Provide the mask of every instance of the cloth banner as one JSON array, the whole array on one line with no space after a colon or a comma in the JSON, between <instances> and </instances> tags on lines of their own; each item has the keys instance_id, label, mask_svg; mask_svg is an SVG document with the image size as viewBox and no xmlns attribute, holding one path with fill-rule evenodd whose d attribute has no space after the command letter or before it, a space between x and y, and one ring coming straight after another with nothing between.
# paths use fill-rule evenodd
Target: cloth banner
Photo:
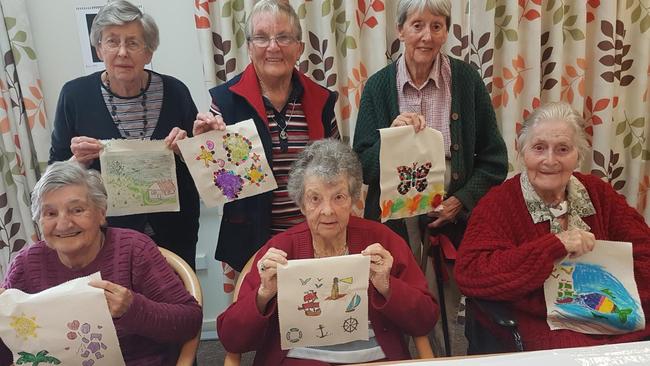
<instances>
[{"instance_id":1,"label":"cloth banner","mask_svg":"<svg viewBox=\"0 0 650 366\"><path fill-rule=\"evenodd\" d=\"M278 292L277 298L281 341L282 350L299 347L322 346L345 343L356 340L368 340L368 294L370 257L357 254L314 259L289 260L286 266L278 266L277 278Z\"/></svg>"},{"instance_id":2,"label":"cloth banner","mask_svg":"<svg viewBox=\"0 0 650 366\"><path fill-rule=\"evenodd\" d=\"M174 154L162 140L136 140L115 139L111 140L103 140L104 147L100 155L100 162L102 178L108 194L108 201L107 216L116 216L157 212L180 211L175 161Z\"/></svg>"},{"instance_id":3,"label":"cloth banner","mask_svg":"<svg viewBox=\"0 0 650 366\"><path fill-rule=\"evenodd\" d=\"M197 136L179 141L178 145L196 185L198 192L207 207L212 207L272 190L278 187L269 165L259 136L254 121L250 119L227 127L225 131L214 130Z\"/></svg>"},{"instance_id":4,"label":"cloth banner","mask_svg":"<svg viewBox=\"0 0 650 366\"><path fill-rule=\"evenodd\" d=\"M439 131L428 127L416 134L412 125L379 129L381 138L380 157L380 183L381 193L380 197L381 221L415 216L427 213L436 208L443 200L444 190L445 158L443 136Z\"/></svg>"},{"instance_id":5,"label":"cloth banner","mask_svg":"<svg viewBox=\"0 0 650 366\"><path fill-rule=\"evenodd\" d=\"M551 330L560 329L568 329L585 334L622 334L645 328L645 318L634 276L632 243L597 240L593 251L574 259L566 258L555 264L551 276L544 282L544 290L547 309L547 322Z\"/></svg>"},{"instance_id":6,"label":"cloth banner","mask_svg":"<svg viewBox=\"0 0 650 366\"><path fill-rule=\"evenodd\" d=\"M28 294L16 289L8 289L0 295L0 336L5 345L12 351L15 365L44 365L121 366L125 365L115 328L111 317L103 290L89 286L88 282L92 279L101 279L101 273L97 272L92 275L75 279L35 294Z\"/></svg>"}]
</instances>

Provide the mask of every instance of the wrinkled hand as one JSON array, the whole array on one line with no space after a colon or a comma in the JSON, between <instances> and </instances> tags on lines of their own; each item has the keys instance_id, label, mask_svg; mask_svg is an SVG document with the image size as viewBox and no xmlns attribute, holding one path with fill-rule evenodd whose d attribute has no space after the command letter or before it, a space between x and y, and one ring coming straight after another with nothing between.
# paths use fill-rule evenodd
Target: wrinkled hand
<instances>
[{"instance_id":1,"label":"wrinkled hand","mask_svg":"<svg viewBox=\"0 0 650 366\"><path fill-rule=\"evenodd\" d=\"M6 290L4 288L0 288L0 294L1 294Z\"/></svg>"},{"instance_id":2,"label":"wrinkled hand","mask_svg":"<svg viewBox=\"0 0 650 366\"><path fill-rule=\"evenodd\" d=\"M84 136L76 136L71 139L71 143L70 148L73 154L73 159L86 166L86 167L90 165L94 159L99 158L99 154L103 147L102 143L96 139Z\"/></svg>"},{"instance_id":3,"label":"wrinkled hand","mask_svg":"<svg viewBox=\"0 0 650 366\"><path fill-rule=\"evenodd\" d=\"M220 115L216 116L209 112L207 113L198 113L193 125L193 137L203 133L213 130L219 130L223 131L226 127L225 123Z\"/></svg>"},{"instance_id":4,"label":"wrinkled hand","mask_svg":"<svg viewBox=\"0 0 650 366\"><path fill-rule=\"evenodd\" d=\"M428 228L438 228L450 222L455 223L457 219L458 214L462 211L463 207L462 203L453 195L445 200L437 207L432 211L426 214L428 215L426 216L436 218L432 222L428 224Z\"/></svg>"},{"instance_id":5,"label":"wrinkled hand","mask_svg":"<svg viewBox=\"0 0 650 366\"><path fill-rule=\"evenodd\" d=\"M113 318L118 318L126 313L133 301L133 295L131 290L106 280L91 280L88 285L98 288L103 289L106 298L110 313Z\"/></svg>"},{"instance_id":6,"label":"wrinkled hand","mask_svg":"<svg viewBox=\"0 0 650 366\"><path fill-rule=\"evenodd\" d=\"M261 282L257 295L258 310L259 308L262 313L266 305L277 293L277 267L279 263L283 265L287 263L287 253L281 250L272 247L263 255L257 263L257 267Z\"/></svg>"},{"instance_id":7,"label":"wrinkled hand","mask_svg":"<svg viewBox=\"0 0 650 366\"><path fill-rule=\"evenodd\" d=\"M424 116L416 113L408 112L404 112L397 116L393 121L390 127L406 126L409 125L413 126L416 132L422 131L426 126L426 124Z\"/></svg>"},{"instance_id":8,"label":"wrinkled hand","mask_svg":"<svg viewBox=\"0 0 650 366\"><path fill-rule=\"evenodd\" d=\"M390 273L393 263L393 258L389 251L387 251L380 243L375 243L362 250L361 255L370 256L371 260L370 265L370 281L380 294L384 296L384 298L388 298L390 294Z\"/></svg>"},{"instance_id":9,"label":"wrinkled hand","mask_svg":"<svg viewBox=\"0 0 650 366\"><path fill-rule=\"evenodd\" d=\"M595 237L592 233L579 229L571 229L555 235L561 241L571 258L579 257L593 250L595 245Z\"/></svg>"},{"instance_id":10,"label":"wrinkled hand","mask_svg":"<svg viewBox=\"0 0 650 366\"><path fill-rule=\"evenodd\" d=\"M177 141L187 138L187 132L179 127L174 127L167 136L164 141L168 147L174 151L174 153L180 156L181 154L177 144Z\"/></svg>"}]
</instances>

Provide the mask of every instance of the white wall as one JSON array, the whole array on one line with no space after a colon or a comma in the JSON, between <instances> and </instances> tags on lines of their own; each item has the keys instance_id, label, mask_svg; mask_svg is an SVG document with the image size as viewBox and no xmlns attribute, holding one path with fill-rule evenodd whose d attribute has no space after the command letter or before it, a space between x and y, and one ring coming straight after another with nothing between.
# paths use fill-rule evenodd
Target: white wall
<instances>
[{"instance_id":1,"label":"white wall","mask_svg":"<svg viewBox=\"0 0 650 366\"><path fill-rule=\"evenodd\" d=\"M74 7L81 5L104 5L106 0L26 0L34 41L34 45L37 53L48 120L52 123L59 93L62 86L66 81L82 76L84 72ZM143 6L144 11L150 14L156 21L160 31L160 45L152 60L153 69L160 73L172 75L185 83L188 87L197 106L200 111L207 111L209 107L209 96L204 81L199 45L194 26L194 0L132 0L134 4ZM220 263L213 259L221 215L218 209L207 210L202 207L201 224L197 249L197 270L204 293L204 337L215 336L215 318L225 307L229 300L224 296Z\"/></svg>"}]
</instances>

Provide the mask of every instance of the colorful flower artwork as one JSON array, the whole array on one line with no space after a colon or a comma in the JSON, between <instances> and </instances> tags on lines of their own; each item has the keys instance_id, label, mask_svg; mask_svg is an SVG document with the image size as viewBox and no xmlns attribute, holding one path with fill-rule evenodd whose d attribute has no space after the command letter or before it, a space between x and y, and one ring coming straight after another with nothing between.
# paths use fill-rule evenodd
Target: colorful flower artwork
<instances>
[{"instance_id":1,"label":"colorful flower artwork","mask_svg":"<svg viewBox=\"0 0 650 366\"><path fill-rule=\"evenodd\" d=\"M382 222L391 219L405 218L427 213L434 210L444 199L444 175L445 169L443 140L441 132L428 128L416 134L411 126L380 129L381 142L380 157L380 183L381 191L380 200L381 218Z\"/></svg>"},{"instance_id":2,"label":"colorful flower artwork","mask_svg":"<svg viewBox=\"0 0 650 366\"><path fill-rule=\"evenodd\" d=\"M253 120L248 120L228 126L225 131L212 131L190 138L179 141L178 145L202 199L209 208L215 206L275 189L277 185L265 155L263 147Z\"/></svg>"}]
</instances>

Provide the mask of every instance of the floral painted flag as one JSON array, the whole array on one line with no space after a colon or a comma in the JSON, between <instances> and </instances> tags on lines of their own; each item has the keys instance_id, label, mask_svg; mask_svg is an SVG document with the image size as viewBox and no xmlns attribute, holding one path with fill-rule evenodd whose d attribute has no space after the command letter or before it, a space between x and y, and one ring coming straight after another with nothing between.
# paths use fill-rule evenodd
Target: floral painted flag
<instances>
[{"instance_id":1,"label":"floral painted flag","mask_svg":"<svg viewBox=\"0 0 650 366\"><path fill-rule=\"evenodd\" d=\"M269 165L259 136L254 121L250 119L227 127L224 132L215 130L190 138L179 141L178 146L192 176L200 196L209 208L239 199L248 197L276 189L277 184Z\"/></svg>"},{"instance_id":2,"label":"floral painted flag","mask_svg":"<svg viewBox=\"0 0 650 366\"><path fill-rule=\"evenodd\" d=\"M107 216L115 216L159 212L180 211L176 168L174 154L162 140L136 140L114 139L102 141L104 147L100 155L100 162L103 181L107 191L108 197Z\"/></svg>"},{"instance_id":3,"label":"floral painted flag","mask_svg":"<svg viewBox=\"0 0 650 366\"><path fill-rule=\"evenodd\" d=\"M568 329L585 334L622 334L645 328L645 318L634 276L634 269L631 243L597 240L593 251L573 259L565 258L556 263L551 274L544 284L544 291L547 308L547 322L551 330L560 329Z\"/></svg>"},{"instance_id":4,"label":"floral painted flag","mask_svg":"<svg viewBox=\"0 0 650 366\"><path fill-rule=\"evenodd\" d=\"M281 343L282 350L300 347L323 346L346 343L352 341L369 339L368 316L368 294L370 257L357 254L313 259L289 260L287 265L277 267L278 294L277 298Z\"/></svg>"},{"instance_id":5,"label":"floral painted flag","mask_svg":"<svg viewBox=\"0 0 650 366\"><path fill-rule=\"evenodd\" d=\"M115 328L111 317L103 290L87 285L91 279L101 279L100 272L75 279L35 294L28 294L16 289L8 289L0 295L0 338L11 351L16 365L40 365L125 366Z\"/></svg>"},{"instance_id":6,"label":"floral painted flag","mask_svg":"<svg viewBox=\"0 0 650 366\"><path fill-rule=\"evenodd\" d=\"M442 133L434 129L426 128L416 134L412 126L403 126L380 129L381 142L380 155L380 183L381 193L380 197L381 221L410 217L430 212L442 202L444 193L445 155Z\"/></svg>"}]
</instances>

